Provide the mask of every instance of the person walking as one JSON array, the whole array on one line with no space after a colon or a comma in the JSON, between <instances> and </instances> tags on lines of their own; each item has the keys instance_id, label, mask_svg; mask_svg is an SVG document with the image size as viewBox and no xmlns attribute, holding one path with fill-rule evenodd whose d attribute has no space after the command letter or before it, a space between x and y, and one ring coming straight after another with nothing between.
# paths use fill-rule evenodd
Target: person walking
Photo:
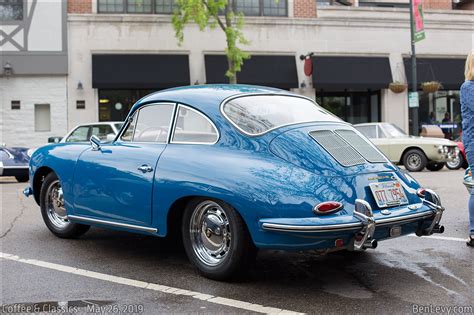
<instances>
[{"instance_id":1,"label":"person walking","mask_svg":"<svg viewBox=\"0 0 474 315\"><path fill-rule=\"evenodd\" d=\"M462 129L463 130L462 139L465 149L467 159L472 171L474 167L474 50L467 57L465 68L465 82L462 84L460 92L461 103ZM474 246L474 190L472 190L468 205L469 209L470 233L467 242L467 246Z\"/></svg>"}]
</instances>

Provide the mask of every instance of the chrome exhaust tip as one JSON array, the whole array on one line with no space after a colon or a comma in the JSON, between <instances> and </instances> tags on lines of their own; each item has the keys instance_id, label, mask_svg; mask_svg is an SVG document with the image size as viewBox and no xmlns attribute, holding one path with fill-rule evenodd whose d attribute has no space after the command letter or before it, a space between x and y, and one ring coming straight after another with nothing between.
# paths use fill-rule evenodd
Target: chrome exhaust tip
<instances>
[{"instance_id":1,"label":"chrome exhaust tip","mask_svg":"<svg viewBox=\"0 0 474 315\"><path fill-rule=\"evenodd\" d=\"M377 240L374 239L366 241L363 245L363 248L367 248L376 249L378 245L378 244Z\"/></svg>"},{"instance_id":2,"label":"chrome exhaust tip","mask_svg":"<svg viewBox=\"0 0 474 315\"><path fill-rule=\"evenodd\" d=\"M444 233L444 226L436 224L433 229L432 232L433 233L437 233L441 234Z\"/></svg>"}]
</instances>

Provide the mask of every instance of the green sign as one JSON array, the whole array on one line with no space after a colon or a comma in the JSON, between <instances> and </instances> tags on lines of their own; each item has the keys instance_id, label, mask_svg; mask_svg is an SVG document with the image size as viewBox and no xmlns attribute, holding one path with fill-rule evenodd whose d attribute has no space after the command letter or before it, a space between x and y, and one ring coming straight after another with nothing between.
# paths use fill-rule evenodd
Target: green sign
<instances>
[{"instance_id":1,"label":"green sign","mask_svg":"<svg viewBox=\"0 0 474 315\"><path fill-rule=\"evenodd\" d=\"M414 39L415 43L425 39L424 21L424 17L422 0L413 0L413 21L414 25L413 29L414 33Z\"/></svg>"},{"instance_id":2,"label":"green sign","mask_svg":"<svg viewBox=\"0 0 474 315\"><path fill-rule=\"evenodd\" d=\"M418 92L409 92L408 96L409 100L409 108L415 108L419 107L419 96Z\"/></svg>"}]
</instances>

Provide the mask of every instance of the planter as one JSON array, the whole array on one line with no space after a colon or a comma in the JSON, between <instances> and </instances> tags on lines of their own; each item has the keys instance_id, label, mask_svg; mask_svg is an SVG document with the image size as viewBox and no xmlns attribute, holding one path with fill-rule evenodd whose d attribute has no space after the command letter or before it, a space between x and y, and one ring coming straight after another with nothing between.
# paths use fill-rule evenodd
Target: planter
<instances>
[{"instance_id":1,"label":"planter","mask_svg":"<svg viewBox=\"0 0 474 315\"><path fill-rule=\"evenodd\" d=\"M405 91L407 87L408 86L404 83L400 82L393 82L389 84L389 89L394 93L401 93Z\"/></svg>"},{"instance_id":2,"label":"planter","mask_svg":"<svg viewBox=\"0 0 474 315\"><path fill-rule=\"evenodd\" d=\"M432 81L428 82L423 82L421 85L422 90L426 93L433 93L437 91L441 88L441 83L436 81Z\"/></svg>"}]
</instances>

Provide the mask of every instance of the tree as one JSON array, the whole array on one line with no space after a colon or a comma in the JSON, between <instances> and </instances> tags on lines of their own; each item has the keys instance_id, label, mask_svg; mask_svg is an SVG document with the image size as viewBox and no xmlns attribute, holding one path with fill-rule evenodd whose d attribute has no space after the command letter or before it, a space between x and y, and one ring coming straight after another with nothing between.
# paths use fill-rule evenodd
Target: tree
<instances>
[{"instance_id":1,"label":"tree","mask_svg":"<svg viewBox=\"0 0 474 315\"><path fill-rule=\"evenodd\" d=\"M225 34L227 47L225 51L228 63L228 68L226 75L229 79L229 83L237 83L237 74L241 69L244 60L250 58L249 54L241 50L237 45L248 45L249 43L243 33L244 17L242 13L235 13L233 9L233 0L175 0L179 8L173 13L172 22L178 42L181 45L184 39L184 28L190 22L195 22L202 32L208 25L212 30L218 26Z\"/></svg>"}]
</instances>

